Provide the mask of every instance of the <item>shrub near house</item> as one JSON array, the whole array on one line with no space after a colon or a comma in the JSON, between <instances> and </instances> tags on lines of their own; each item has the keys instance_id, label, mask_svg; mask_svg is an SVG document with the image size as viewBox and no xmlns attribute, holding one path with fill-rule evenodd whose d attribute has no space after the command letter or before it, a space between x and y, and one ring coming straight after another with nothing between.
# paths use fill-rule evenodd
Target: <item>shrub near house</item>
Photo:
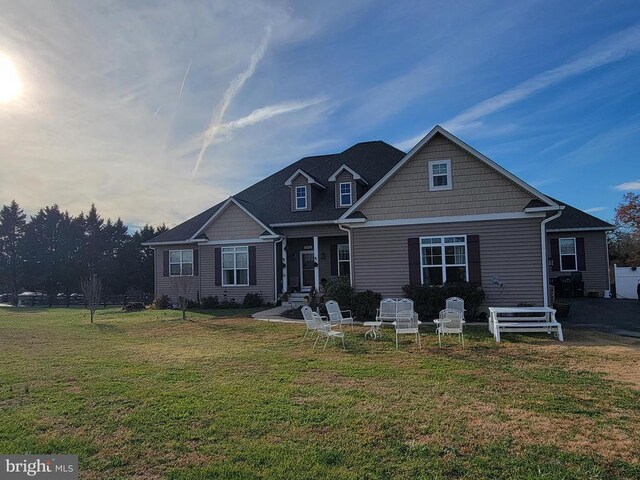
<instances>
[{"instance_id":1,"label":"shrub near house","mask_svg":"<svg viewBox=\"0 0 640 480\"><path fill-rule=\"evenodd\" d=\"M438 318L440 310L444 309L446 304L446 299L452 297L458 297L463 299L465 303L465 320L474 320L478 318L480 306L485 302L485 293L481 288L473 286L466 282L460 282L458 283L447 283L442 286L414 285L404 285L403 290L406 297L414 301L414 310L418 313L421 320L423 322Z\"/></svg>"}]
</instances>

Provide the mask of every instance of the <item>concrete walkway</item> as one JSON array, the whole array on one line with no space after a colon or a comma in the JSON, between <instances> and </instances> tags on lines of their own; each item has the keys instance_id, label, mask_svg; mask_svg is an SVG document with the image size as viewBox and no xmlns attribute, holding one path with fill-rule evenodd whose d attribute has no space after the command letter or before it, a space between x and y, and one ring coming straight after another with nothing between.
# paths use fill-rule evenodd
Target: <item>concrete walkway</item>
<instances>
[{"instance_id":1,"label":"concrete walkway","mask_svg":"<svg viewBox=\"0 0 640 480\"><path fill-rule=\"evenodd\" d=\"M258 320L274 322L293 323L304 323L303 320L287 318L281 316L281 313L289 309L289 306L280 306L252 314L252 318Z\"/></svg>"}]
</instances>

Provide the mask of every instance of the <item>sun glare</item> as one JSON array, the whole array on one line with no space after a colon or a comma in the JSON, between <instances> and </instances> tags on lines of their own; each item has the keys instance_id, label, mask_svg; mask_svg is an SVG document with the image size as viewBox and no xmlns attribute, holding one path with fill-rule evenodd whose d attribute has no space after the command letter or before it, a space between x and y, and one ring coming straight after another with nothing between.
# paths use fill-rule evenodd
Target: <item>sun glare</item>
<instances>
[{"instance_id":1,"label":"sun glare","mask_svg":"<svg viewBox=\"0 0 640 480\"><path fill-rule=\"evenodd\" d=\"M12 61L7 57L1 54L0 55L0 102L9 102L17 97L21 93L22 88L19 76Z\"/></svg>"}]
</instances>

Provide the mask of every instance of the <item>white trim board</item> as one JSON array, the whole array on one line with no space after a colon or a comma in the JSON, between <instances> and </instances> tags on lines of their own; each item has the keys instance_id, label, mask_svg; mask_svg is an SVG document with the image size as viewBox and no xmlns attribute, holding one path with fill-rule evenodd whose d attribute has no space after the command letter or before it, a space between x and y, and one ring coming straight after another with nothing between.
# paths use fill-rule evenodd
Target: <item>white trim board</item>
<instances>
[{"instance_id":1,"label":"white trim board","mask_svg":"<svg viewBox=\"0 0 640 480\"><path fill-rule=\"evenodd\" d=\"M195 239L199 235L207 228L212 224L214 220L225 211L231 203L235 204L237 206L253 220L257 223L267 231L273 235L277 235L268 226L263 223L243 206L233 197L229 197L217 211L192 235L191 239Z\"/></svg>"},{"instance_id":2,"label":"white trim board","mask_svg":"<svg viewBox=\"0 0 640 480\"><path fill-rule=\"evenodd\" d=\"M178 240L174 241L152 242L145 242L140 245L144 246L148 246L152 247L156 246L179 245L194 245L200 244L207 241L204 239L198 239L196 240Z\"/></svg>"},{"instance_id":3,"label":"white trim board","mask_svg":"<svg viewBox=\"0 0 640 480\"><path fill-rule=\"evenodd\" d=\"M363 224L350 225L351 228L363 228L408 225L433 224L463 222L492 221L501 220L540 218L544 218L545 214L528 214L520 212L512 213L484 214L472 215L433 217L427 217L403 219L368 221Z\"/></svg>"},{"instance_id":4,"label":"white trim board","mask_svg":"<svg viewBox=\"0 0 640 480\"><path fill-rule=\"evenodd\" d=\"M407 153L403 159L399 162L379 181L369 190L350 208L339 219L345 219L356 210L372 196L410 160L418 152L437 134L440 134L453 143L470 154L494 169L525 190L537 198L550 205L559 208L558 204L490 159L456 137L439 125L436 125L426 136Z\"/></svg>"},{"instance_id":5,"label":"white trim board","mask_svg":"<svg viewBox=\"0 0 640 480\"><path fill-rule=\"evenodd\" d=\"M345 164L343 164L327 179L331 182L335 182L337 180L337 176L344 170L348 171L352 176L354 180L359 180L365 184L366 185L368 185L368 182L360 175L352 169Z\"/></svg>"},{"instance_id":6,"label":"white trim board","mask_svg":"<svg viewBox=\"0 0 640 480\"><path fill-rule=\"evenodd\" d=\"M295 227L299 226L318 225L330 225L339 223L337 220L330 220L328 221L312 221L298 222L276 223L270 225L275 228L278 227Z\"/></svg>"},{"instance_id":7,"label":"white trim board","mask_svg":"<svg viewBox=\"0 0 640 480\"><path fill-rule=\"evenodd\" d=\"M221 240L210 240L199 244L202 245L235 245L242 246L239 244L259 243L272 242L274 239L250 238L243 239Z\"/></svg>"},{"instance_id":8,"label":"white trim board","mask_svg":"<svg viewBox=\"0 0 640 480\"><path fill-rule=\"evenodd\" d=\"M284 185L291 186L294 179L299 175L303 175L307 180L309 184L316 185L322 189L327 189L324 185L317 181L310 175L303 170L302 169L298 169L285 181Z\"/></svg>"},{"instance_id":9,"label":"white trim board","mask_svg":"<svg viewBox=\"0 0 640 480\"><path fill-rule=\"evenodd\" d=\"M575 231L579 232L592 231L611 231L615 229L615 227L585 227L581 228L571 228L553 229L549 229L545 230L549 233L559 232L571 232Z\"/></svg>"}]
</instances>

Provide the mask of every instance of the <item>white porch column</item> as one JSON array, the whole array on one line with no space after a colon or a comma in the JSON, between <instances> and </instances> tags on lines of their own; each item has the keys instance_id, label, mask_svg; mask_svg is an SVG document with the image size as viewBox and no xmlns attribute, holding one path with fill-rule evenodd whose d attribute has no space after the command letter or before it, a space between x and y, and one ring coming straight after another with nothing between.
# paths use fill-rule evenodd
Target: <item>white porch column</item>
<instances>
[{"instance_id":1,"label":"white porch column","mask_svg":"<svg viewBox=\"0 0 640 480\"><path fill-rule=\"evenodd\" d=\"M313 239L313 243L314 261L315 265L314 270L314 282L316 290L318 290L320 285L319 259L319 246L318 237L314 235Z\"/></svg>"},{"instance_id":2,"label":"white porch column","mask_svg":"<svg viewBox=\"0 0 640 480\"><path fill-rule=\"evenodd\" d=\"M288 257L286 248L287 244L287 239L285 238L281 241L282 263L286 265L286 267L282 269L282 264L277 268L281 268L282 282L282 293L288 293Z\"/></svg>"}]
</instances>

